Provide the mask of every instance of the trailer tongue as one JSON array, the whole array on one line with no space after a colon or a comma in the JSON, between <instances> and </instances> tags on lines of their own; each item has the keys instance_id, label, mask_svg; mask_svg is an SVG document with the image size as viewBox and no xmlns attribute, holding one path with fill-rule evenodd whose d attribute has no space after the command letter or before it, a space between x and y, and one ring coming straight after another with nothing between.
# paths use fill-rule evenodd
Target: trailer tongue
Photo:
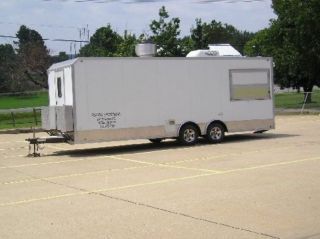
<instances>
[{"instance_id":1,"label":"trailer tongue","mask_svg":"<svg viewBox=\"0 0 320 239\"><path fill-rule=\"evenodd\" d=\"M28 156L31 157L39 157L41 156L40 151L44 149L44 144L47 143L60 143L67 142L67 139L62 135L58 136L40 137L36 137L35 131L33 131L33 137L31 138L27 138L26 141L29 142L29 151Z\"/></svg>"}]
</instances>

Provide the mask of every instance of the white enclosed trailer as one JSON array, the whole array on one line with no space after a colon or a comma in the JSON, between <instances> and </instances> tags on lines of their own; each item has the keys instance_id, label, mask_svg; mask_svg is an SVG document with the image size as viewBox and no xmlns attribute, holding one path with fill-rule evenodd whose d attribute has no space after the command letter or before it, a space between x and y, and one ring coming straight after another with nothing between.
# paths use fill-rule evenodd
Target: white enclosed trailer
<instances>
[{"instance_id":1,"label":"white enclosed trailer","mask_svg":"<svg viewBox=\"0 0 320 239\"><path fill-rule=\"evenodd\" d=\"M273 78L271 58L225 57L214 57L210 58L79 58L52 65L49 70L49 94L50 106L42 110L42 121L44 130L60 132L70 144L136 139L151 139L155 142L167 138L179 138L184 144L194 144L199 136L206 136L212 142L219 142L223 140L224 132L265 131L274 128Z\"/></svg>"}]
</instances>

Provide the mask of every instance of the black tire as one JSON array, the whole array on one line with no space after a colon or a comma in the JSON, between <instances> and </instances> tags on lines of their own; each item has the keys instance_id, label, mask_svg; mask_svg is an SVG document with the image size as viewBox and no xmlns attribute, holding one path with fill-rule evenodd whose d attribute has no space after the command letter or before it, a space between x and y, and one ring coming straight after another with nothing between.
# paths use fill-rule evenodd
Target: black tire
<instances>
[{"instance_id":1,"label":"black tire","mask_svg":"<svg viewBox=\"0 0 320 239\"><path fill-rule=\"evenodd\" d=\"M160 138L155 138L153 139L149 139L149 141L155 144L157 144L162 143L160 142L164 139Z\"/></svg>"},{"instance_id":2,"label":"black tire","mask_svg":"<svg viewBox=\"0 0 320 239\"><path fill-rule=\"evenodd\" d=\"M220 143L224 140L225 134L225 128L222 124L218 123L213 123L208 126L206 136L207 140L211 143Z\"/></svg>"},{"instance_id":3,"label":"black tire","mask_svg":"<svg viewBox=\"0 0 320 239\"><path fill-rule=\"evenodd\" d=\"M193 125L189 125L189 124L182 127L179 132L179 141L184 145L193 145L197 143L198 141L199 134L198 129Z\"/></svg>"}]
</instances>

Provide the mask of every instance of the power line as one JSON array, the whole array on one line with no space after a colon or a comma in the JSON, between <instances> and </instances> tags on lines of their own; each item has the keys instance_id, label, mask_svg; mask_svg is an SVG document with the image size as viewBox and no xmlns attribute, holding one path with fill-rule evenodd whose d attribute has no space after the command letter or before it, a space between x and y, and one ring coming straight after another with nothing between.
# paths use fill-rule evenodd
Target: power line
<instances>
[{"instance_id":1,"label":"power line","mask_svg":"<svg viewBox=\"0 0 320 239\"><path fill-rule=\"evenodd\" d=\"M10 22L0 21L0 24L5 25L22 25L35 26L39 27L54 28L64 28L71 29L69 28L74 29L79 29L82 27L72 26L57 25L51 24L35 24L31 23L31 24L22 23L14 22Z\"/></svg>"},{"instance_id":2,"label":"power line","mask_svg":"<svg viewBox=\"0 0 320 239\"><path fill-rule=\"evenodd\" d=\"M89 41L87 40L82 40L66 39L52 39L44 38L41 40L48 41L63 42L68 42L83 43L89 43ZM7 35L0 35L0 38L7 38L16 39L19 37Z\"/></svg>"}]
</instances>

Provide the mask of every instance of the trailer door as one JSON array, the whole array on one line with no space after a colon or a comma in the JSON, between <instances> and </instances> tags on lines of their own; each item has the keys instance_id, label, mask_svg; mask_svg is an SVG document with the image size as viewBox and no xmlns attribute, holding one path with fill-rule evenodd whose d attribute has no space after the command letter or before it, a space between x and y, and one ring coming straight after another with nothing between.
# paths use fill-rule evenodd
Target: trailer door
<instances>
[{"instance_id":1,"label":"trailer door","mask_svg":"<svg viewBox=\"0 0 320 239\"><path fill-rule=\"evenodd\" d=\"M55 73L55 87L56 91L55 92L56 106L63 106L65 103L65 82L64 75L63 71L60 71Z\"/></svg>"}]
</instances>

